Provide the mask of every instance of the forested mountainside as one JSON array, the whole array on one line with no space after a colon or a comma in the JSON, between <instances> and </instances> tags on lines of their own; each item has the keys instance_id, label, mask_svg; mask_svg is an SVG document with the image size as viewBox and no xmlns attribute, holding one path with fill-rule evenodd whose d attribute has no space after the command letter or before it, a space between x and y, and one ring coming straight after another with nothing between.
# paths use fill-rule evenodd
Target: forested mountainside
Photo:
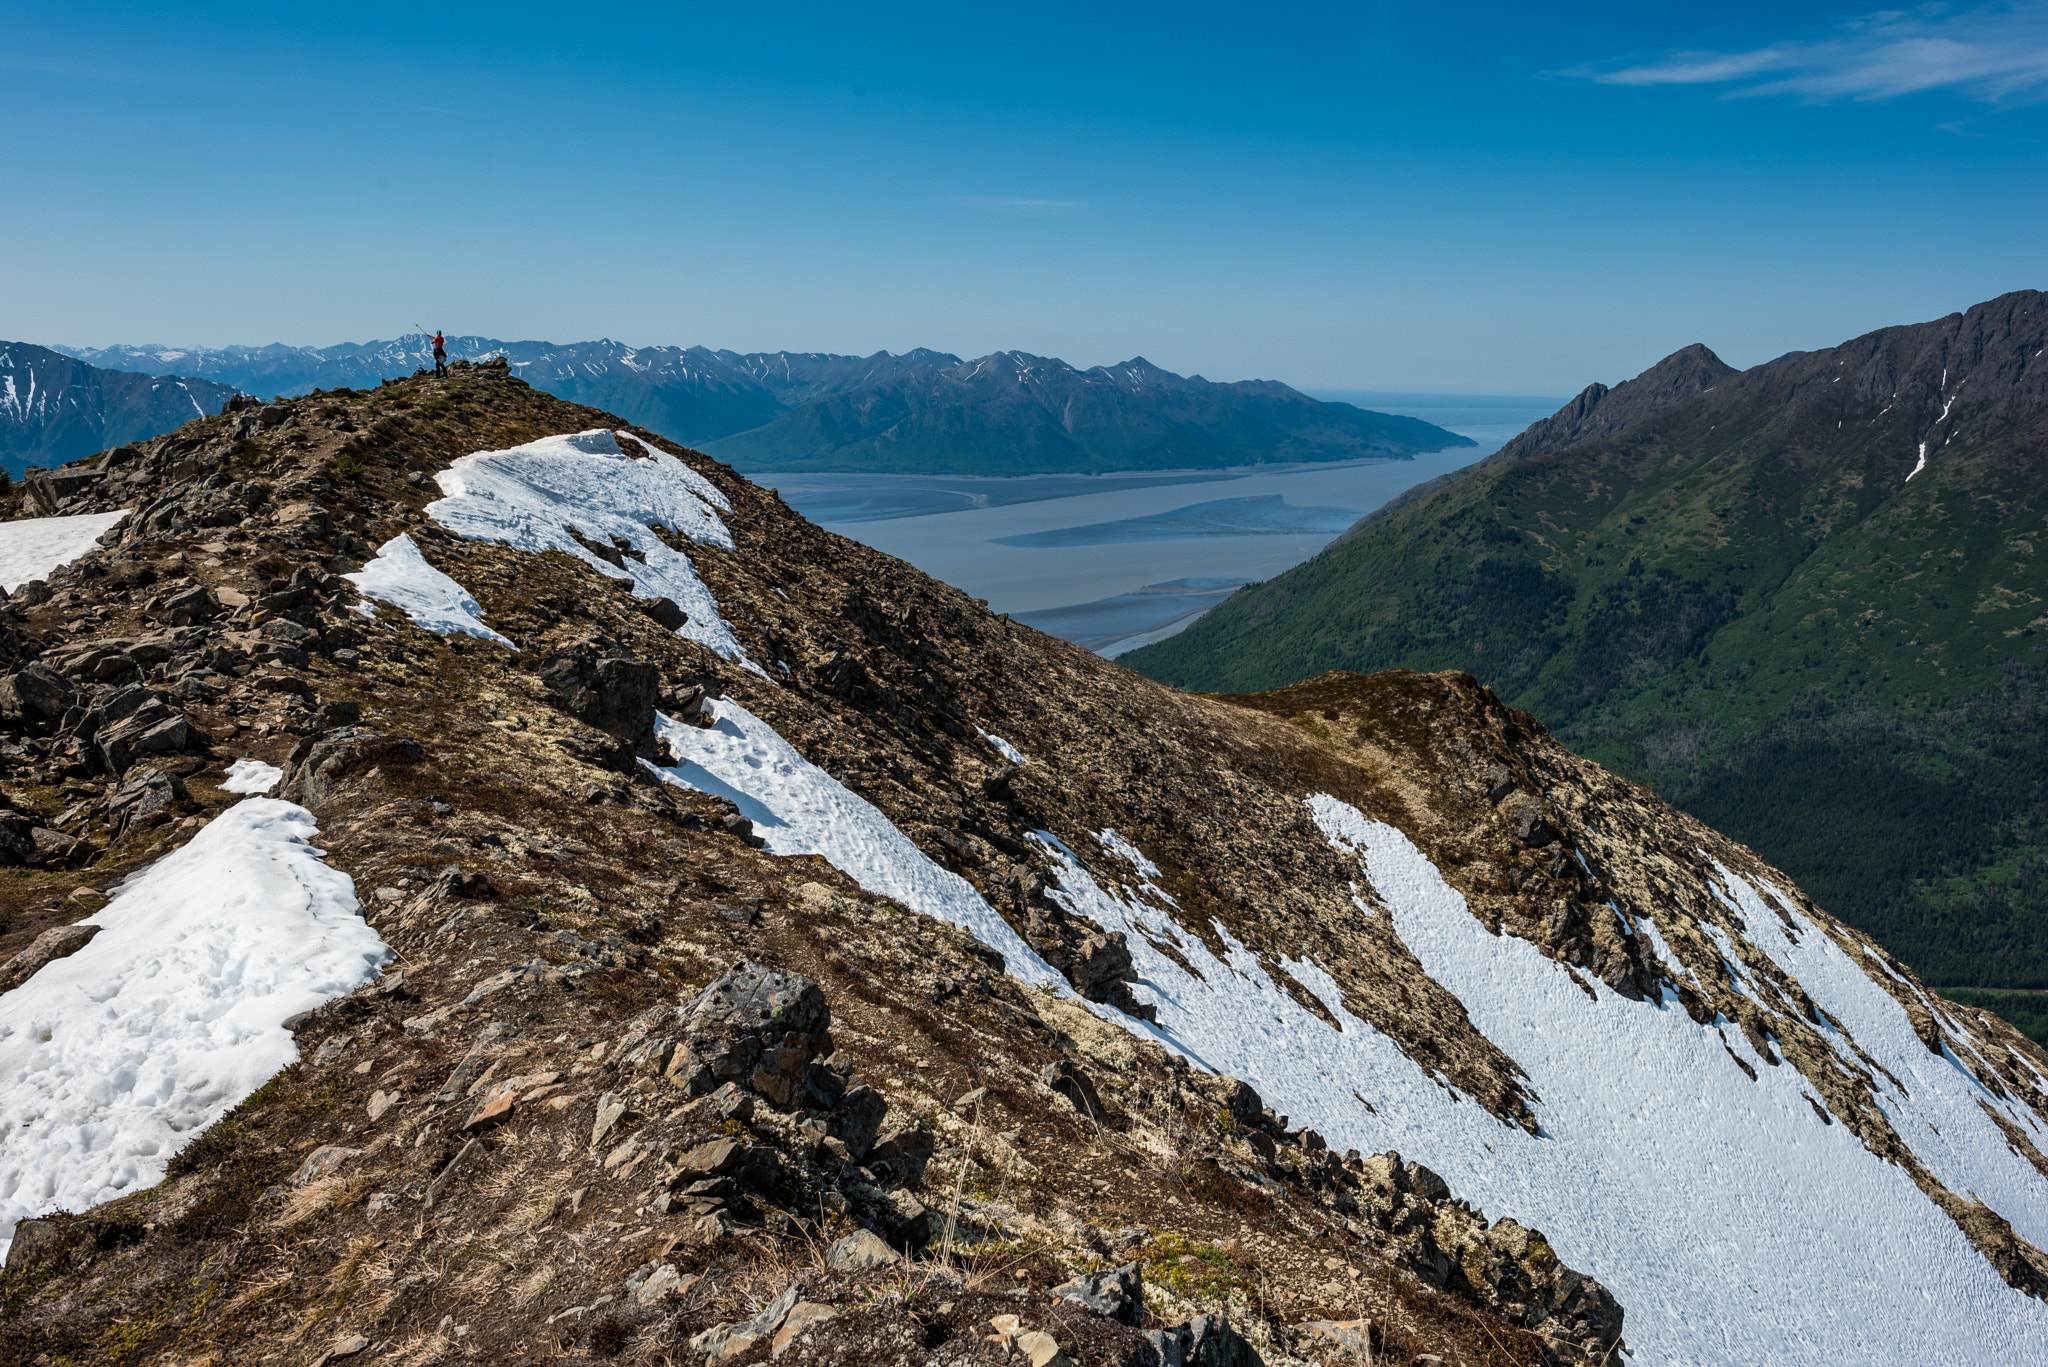
<instances>
[{"instance_id":1,"label":"forested mountainside","mask_svg":"<svg viewBox=\"0 0 2048 1367\"><path fill-rule=\"evenodd\" d=\"M1314 400L1274 381L1219 384L1167 372L1140 360L1082 371L1062 361L1005 351L972 361L924 349L859 357L817 353L740 353L696 347L633 348L610 340L565 344L466 336L447 339L451 356L476 359L504 355L515 374L550 394L599 407L682 442L710 446L741 469L1015 474L1242 465L1359 458L1399 458L1473 443L1423 421ZM369 386L432 364L425 335L325 348L235 347L216 350L121 346L77 353L100 364L178 366L254 393L289 395L320 387Z\"/></svg>"},{"instance_id":2,"label":"forested mountainside","mask_svg":"<svg viewBox=\"0 0 2048 1367\"><path fill-rule=\"evenodd\" d=\"M1375 1361L1716 1363L2037 1358L2048 1337L2048 1056L1995 1018L1950 1004L1750 851L1569 750L1466 674L1336 674L1242 698L1184 695L1002 617L903 564L816 528L729 468L607 414L542 395L494 365L452 372L233 411L63 471L58 506L2 523L0 878L0 1213L13 1237L0 1283L0 1361L518 1360L1245 1365Z\"/></svg>"},{"instance_id":3,"label":"forested mountainside","mask_svg":"<svg viewBox=\"0 0 2048 1367\"><path fill-rule=\"evenodd\" d=\"M234 389L208 380L136 373L95 367L53 350L17 342L0 342L0 473L18 477L27 467L63 464L118 445L158 435L196 417L217 413Z\"/></svg>"},{"instance_id":4,"label":"forested mountainside","mask_svg":"<svg viewBox=\"0 0 2048 1367\"><path fill-rule=\"evenodd\" d=\"M1233 597L1181 636L1122 657L1132 668L1185 687L1232 691L1276 686L1330 669L1467 669L1549 725L1562 740L1750 844L1932 981L1950 987L2048 989L2048 738L2044 738L2048 572L2041 556L2048 484L2048 296L2027 290L1930 323L1894 328L1737 372L1695 345L1611 391L1597 384L1471 471L1366 521L1305 565ZM1998 1004L2041 1025L2010 996Z\"/></svg>"}]
</instances>

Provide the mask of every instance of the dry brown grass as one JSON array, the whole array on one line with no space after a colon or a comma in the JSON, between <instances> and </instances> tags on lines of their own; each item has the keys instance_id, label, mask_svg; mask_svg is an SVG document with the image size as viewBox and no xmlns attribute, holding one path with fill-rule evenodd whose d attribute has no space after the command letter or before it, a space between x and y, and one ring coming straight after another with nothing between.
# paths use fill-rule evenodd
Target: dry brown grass
<instances>
[{"instance_id":1,"label":"dry brown grass","mask_svg":"<svg viewBox=\"0 0 2048 1367\"><path fill-rule=\"evenodd\" d=\"M351 1205L366 1195L374 1184L373 1179L365 1175L352 1174L329 1176L312 1181L292 1192L270 1224L275 1229L289 1228L333 1208Z\"/></svg>"}]
</instances>

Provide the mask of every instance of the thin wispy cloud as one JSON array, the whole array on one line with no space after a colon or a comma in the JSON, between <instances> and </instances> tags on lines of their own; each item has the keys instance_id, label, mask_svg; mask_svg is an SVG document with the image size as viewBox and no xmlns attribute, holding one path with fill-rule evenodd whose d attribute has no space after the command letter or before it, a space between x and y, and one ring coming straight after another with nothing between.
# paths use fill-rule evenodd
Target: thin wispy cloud
<instances>
[{"instance_id":1,"label":"thin wispy cloud","mask_svg":"<svg viewBox=\"0 0 2048 1367\"><path fill-rule=\"evenodd\" d=\"M1038 198L973 196L950 196L946 201L960 206L994 212L1029 213L1053 213L1077 211L1092 208L1092 204L1086 201Z\"/></svg>"},{"instance_id":2,"label":"thin wispy cloud","mask_svg":"<svg viewBox=\"0 0 2048 1367\"><path fill-rule=\"evenodd\" d=\"M1828 38L1782 42L1738 52L1677 52L1648 63L1619 67L1578 69L1568 74L1611 85L1726 85L1731 97L1786 95L1813 100L1883 100L1926 91L1947 90L1987 103L2039 98L2048 93L2048 4L2026 3L1954 11L1945 6L1926 6L1910 11L1881 11L1853 19Z\"/></svg>"}]
</instances>

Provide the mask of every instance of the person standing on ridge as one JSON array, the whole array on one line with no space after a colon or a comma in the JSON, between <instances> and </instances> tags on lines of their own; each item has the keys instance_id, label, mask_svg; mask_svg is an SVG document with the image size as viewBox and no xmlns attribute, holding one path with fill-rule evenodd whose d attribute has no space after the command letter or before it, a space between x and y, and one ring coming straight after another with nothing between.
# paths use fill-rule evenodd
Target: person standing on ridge
<instances>
[{"instance_id":1,"label":"person standing on ridge","mask_svg":"<svg viewBox=\"0 0 2048 1367\"><path fill-rule=\"evenodd\" d=\"M432 339L432 353L435 365L435 375L443 375L447 374L446 361L446 355L443 334L438 329Z\"/></svg>"}]
</instances>

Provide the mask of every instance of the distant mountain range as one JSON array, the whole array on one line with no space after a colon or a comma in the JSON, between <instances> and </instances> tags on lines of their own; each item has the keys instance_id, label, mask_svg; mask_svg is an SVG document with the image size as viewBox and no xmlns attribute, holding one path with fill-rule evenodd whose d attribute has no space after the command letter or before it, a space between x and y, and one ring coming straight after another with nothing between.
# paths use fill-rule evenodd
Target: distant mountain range
<instances>
[{"instance_id":1,"label":"distant mountain range","mask_svg":"<svg viewBox=\"0 0 2048 1367\"><path fill-rule=\"evenodd\" d=\"M2026 290L1929 323L1891 328L1738 372L1694 345L1613 390L1596 384L1489 458L1368 519L1307 563L1235 596L1181 635L1122 657L1123 663L1182 687L1237 693L1286 685L1330 669L1467 669L1604 765L1640 780L1756 848L1943 987L2048 989L2048 360L2048 295Z\"/></svg>"},{"instance_id":2,"label":"distant mountain range","mask_svg":"<svg viewBox=\"0 0 2048 1367\"><path fill-rule=\"evenodd\" d=\"M1141 359L1083 371L1056 359L1004 351L973 361L925 349L860 357L815 353L740 353L696 347L633 348L610 340L562 344L466 336L447 339L451 358L505 355L516 374L540 390L610 411L747 470L1008 474L1097 472L1119 469L1193 468L1365 458L1397 458L1474 443L1433 424L1313 399L1275 381L1217 383L1167 372ZM248 392L292 396L318 389L365 388L432 363L424 336L314 349L276 346L211 349L121 346L68 353L95 366L192 374Z\"/></svg>"},{"instance_id":3,"label":"distant mountain range","mask_svg":"<svg viewBox=\"0 0 2048 1367\"><path fill-rule=\"evenodd\" d=\"M214 415L235 390L230 385L197 378L162 377L94 366L52 349L20 343L0 342L0 469L17 476L29 465L54 466L112 447L158 435L196 417Z\"/></svg>"}]
</instances>

